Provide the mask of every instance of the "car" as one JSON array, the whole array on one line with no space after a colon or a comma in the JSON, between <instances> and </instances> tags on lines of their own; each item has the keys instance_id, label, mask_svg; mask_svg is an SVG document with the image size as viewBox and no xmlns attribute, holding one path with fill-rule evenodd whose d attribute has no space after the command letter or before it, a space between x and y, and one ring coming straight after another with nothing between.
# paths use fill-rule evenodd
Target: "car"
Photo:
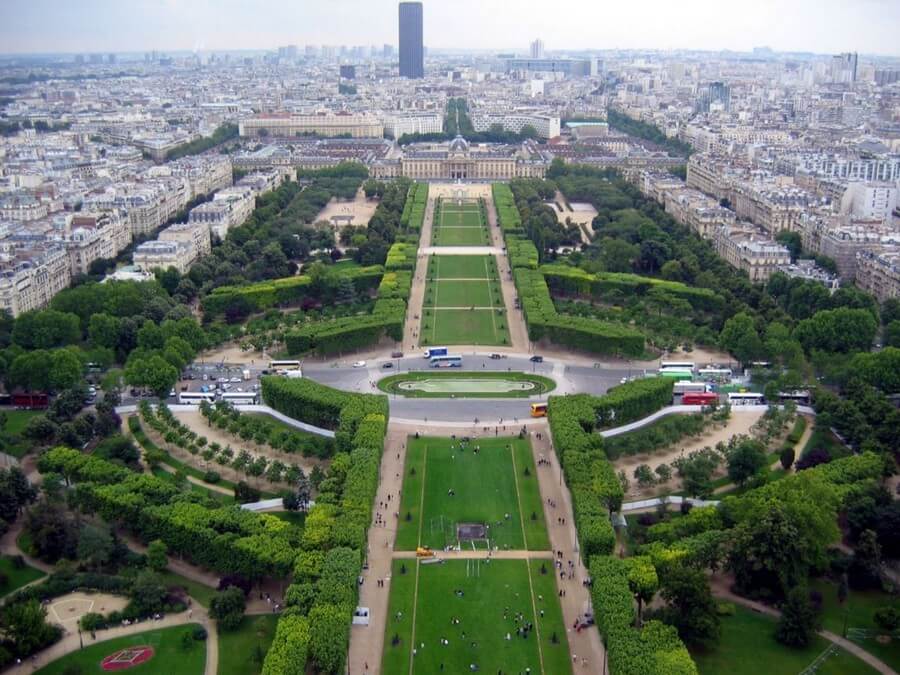
<instances>
[{"instance_id":1,"label":"car","mask_svg":"<svg viewBox=\"0 0 900 675\"><path fill-rule=\"evenodd\" d=\"M365 360L361 360L353 363L353 367L356 368L362 368L366 366L366 362Z\"/></svg>"},{"instance_id":2,"label":"car","mask_svg":"<svg viewBox=\"0 0 900 675\"><path fill-rule=\"evenodd\" d=\"M542 363L543 361L543 356L539 355L533 355L530 359L531 362L536 363Z\"/></svg>"},{"instance_id":3,"label":"car","mask_svg":"<svg viewBox=\"0 0 900 675\"><path fill-rule=\"evenodd\" d=\"M382 364L382 368L384 369L388 369L393 368L393 365L395 365L391 362L386 362Z\"/></svg>"},{"instance_id":4,"label":"car","mask_svg":"<svg viewBox=\"0 0 900 675\"><path fill-rule=\"evenodd\" d=\"M402 358L403 356L403 352L401 351L395 351L391 353L391 358Z\"/></svg>"},{"instance_id":5,"label":"car","mask_svg":"<svg viewBox=\"0 0 900 675\"><path fill-rule=\"evenodd\" d=\"M501 354L497 353L492 353L489 358L493 360L497 360L502 358Z\"/></svg>"},{"instance_id":6,"label":"car","mask_svg":"<svg viewBox=\"0 0 900 675\"><path fill-rule=\"evenodd\" d=\"M236 384L242 382L242 379L239 377L233 377L229 379L229 382L232 383Z\"/></svg>"}]
</instances>

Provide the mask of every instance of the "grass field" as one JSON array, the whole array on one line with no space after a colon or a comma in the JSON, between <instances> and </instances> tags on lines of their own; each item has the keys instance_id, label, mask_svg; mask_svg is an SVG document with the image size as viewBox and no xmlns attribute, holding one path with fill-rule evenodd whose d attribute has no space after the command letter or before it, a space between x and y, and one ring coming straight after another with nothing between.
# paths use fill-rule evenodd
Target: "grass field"
<instances>
[{"instance_id":1,"label":"grass field","mask_svg":"<svg viewBox=\"0 0 900 675\"><path fill-rule=\"evenodd\" d=\"M41 578L45 576L43 572L25 564L22 568L16 568L13 563L12 559L6 556L0 556L0 575L5 576L6 582L0 584L0 596L8 594L31 582Z\"/></svg>"},{"instance_id":2,"label":"grass field","mask_svg":"<svg viewBox=\"0 0 900 675\"><path fill-rule=\"evenodd\" d=\"M462 256L434 255L429 259L424 304L424 314L420 336L422 345L434 344L501 345L510 343L505 306L494 256Z\"/></svg>"},{"instance_id":3,"label":"grass field","mask_svg":"<svg viewBox=\"0 0 900 675\"><path fill-rule=\"evenodd\" d=\"M5 410L7 420L3 430L0 434L0 451L4 452L17 458L21 459L28 451L32 447L31 443L21 438L21 434L30 419L42 413L41 411L25 410Z\"/></svg>"},{"instance_id":4,"label":"grass field","mask_svg":"<svg viewBox=\"0 0 900 675\"><path fill-rule=\"evenodd\" d=\"M519 398L541 395L553 390L557 384L549 378L520 372L439 370L434 369L394 375L383 378L378 382L379 389L388 393L407 397L420 398ZM489 384L494 381L514 383L521 382L529 382L535 385L533 389L500 391L495 388L489 391L478 391L478 381ZM412 382L426 382L435 385L433 390L401 389L400 384ZM465 389L465 382L471 383L469 389ZM446 384L439 392L437 385ZM527 406L523 408L523 415L528 411Z\"/></svg>"},{"instance_id":5,"label":"grass field","mask_svg":"<svg viewBox=\"0 0 900 675\"><path fill-rule=\"evenodd\" d=\"M541 561L508 560L452 561L441 564L421 565L412 560L393 562L390 605L385 635L382 669L383 673L468 673L473 663L481 673L517 673L526 672L559 675L572 672L565 628L557 598L555 577L551 562L544 563L545 574L541 574ZM517 626L532 623L536 629L524 637L516 633ZM516 614L524 617L517 624Z\"/></svg>"},{"instance_id":6,"label":"grass field","mask_svg":"<svg viewBox=\"0 0 900 675\"><path fill-rule=\"evenodd\" d=\"M821 620L823 628L842 636L846 621L849 638L896 670L900 671L900 640L894 638L887 642L879 641L876 637L879 632L873 618L875 611L881 607L890 606L900 609L900 598L880 591L863 591L851 590L844 604L839 603L837 597L837 584L827 580L821 579L813 582L809 587L822 593L823 601Z\"/></svg>"},{"instance_id":7,"label":"grass field","mask_svg":"<svg viewBox=\"0 0 900 675\"><path fill-rule=\"evenodd\" d=\"M265 614L257 616L245 616L236 631L218 631L218 642L219 664L217 675L256 675L261 672L261 661L257 661L260 654L263 658L274 637L278 615Z\"/></svg>"},{"instance_id":8,"label":"grass field","mask_svg":"<svg viewBox=\"0 0 900 675\"><path fill-rule=\"evenodd\" d=\"M436 212L437 216L433 225L432 246L482 246L490 243L486 222L482 215L480 204L475 202L464 202L460 204L451 200L443 200Z\"/></svg>"},{"instance_id":9,"label":"grass field","mask_svg":"<svg viewBox=\"0 0 900 675\"><path fill-rule=\"evenodd\" d=\"M181 635L200 624L188 624L159 630L146 632L89 645L89 637L85 638L86 648L67 655L49 664L37 672L42 675L62 675L66 673L77 672L85 675L105 673L100 664L103 658L127 647L143 645L148 645L154 648L155 654L149 661L131 668L126 672L139 674L164 673L168 675L203 675L206 658L206 647L204 642L194 642L189 651L181 647Z\"/></svg>"},{"instance_id":10,"label":"grass field","mask_svg":"<svg viewBox=\"0 0 900 675\"><path fill-rule=\"evenodd\" d=\"M773 637L776 623L774 619L737 606L734 616L722 617L722 633L720 642L714 650L690 650L701 675L782 675L795 675L801 672L829 647L830 643L818 635L807 649L793 649L780 644ZM876 672L860 660L839 649L827 658L815 671L820 675L866 675Z\"/></svg>"},{"instance_id":11,"label":"grass field","mask_svg":"<svg viewBox=\"0 0 900 675\"><path fill-rule=\"evenodd\" d=\"M208 608L212 599L216 593L216 589L189 579L185 577L167 569L160 574L162 583L169 587L179 587L184 588L191 597L203 606Z\"/></svg>"},{"instance_id":12,"label":"grass field","mask_svg":"<svg viewBox=\"0 0 900 675\"><path fill-rule=\"evenodd\" d=\"M400 513L400 524L394 548L398 550L414 550L419 543L438 549L457 542L456 523L482 523L491 527L488 532L491 545L503 549L549 550L549 544L532 453L528 441L510 437L479 439L470 443L465 451L460 451L459 442L446 438L422 437L418 439L409 437ZM479 453L473 451L476 444L480 447ZM481 542L475 545L485 549L485 544Z\"/></svg>"}]
</instances>

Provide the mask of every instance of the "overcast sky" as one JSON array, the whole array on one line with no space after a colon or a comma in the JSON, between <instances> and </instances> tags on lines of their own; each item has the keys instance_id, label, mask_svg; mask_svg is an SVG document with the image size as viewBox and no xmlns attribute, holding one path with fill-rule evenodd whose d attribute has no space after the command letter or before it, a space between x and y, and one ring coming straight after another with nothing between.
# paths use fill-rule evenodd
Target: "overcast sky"
<instances>
[{"instance_id":1,"label":"overcast sky","mask_svg":"<svg viewBox=\"0 0 900 675\"><path fill-rule=\"evenodd\" d=\"M765 45L777 50L829 53L850 51L900 56L900 0L424 0L425 44L433 48L524 49L536 36L543 39L547 49L610 48L677 48L746 50ZM397 43L397 2L385 0L0 0L0 52L94 52L193 49L268 49L284 44L380 45Z\"/></svg>"}]
</instances>

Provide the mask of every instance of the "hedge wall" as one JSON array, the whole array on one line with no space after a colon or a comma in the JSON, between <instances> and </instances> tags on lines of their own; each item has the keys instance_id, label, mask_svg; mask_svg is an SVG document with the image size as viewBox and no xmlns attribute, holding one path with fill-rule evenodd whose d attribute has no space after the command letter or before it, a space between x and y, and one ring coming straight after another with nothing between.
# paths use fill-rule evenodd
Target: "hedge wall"
<instances>
[{"instance_id":1,"label":"hedge wall","mask_svg":"<svg viewBox=\"0 0 900 675\"><path fill-rule=\"evenodd\" d=\"M533 242L529 239L516 235L508 234L505 239L510 265L512 269L520 268L537 269L539 262L539 254Z\"/></svg>"},{"instance_id":2,"label":"hedge wall","mask_svg":"<svg viewBox=\"0 0 900 675\"><path fill-rule=\"evenodd\" d=\"M401 217L401 226L406 229L420 230L423 224L425 211L427 203L429 187L427 183L413 183L410 187Z\"/></svg>"},{"instance_id":3,"label":"hedge wall","mask_svg":"<svg viewBox=\"0 0 900 675\"><path fill-rule=\"evenodd\" d=\"M672 296L687 300L696 310L719 311L723 308L723 298L712 290L707 288L692 287L682 283L625 273L605 273L590 274L579 268L560 264L549 264L541 266L540 270L552 292L556 293L601 299L611 291L618 291L627 296L645 295L651 291L664 292Z\"/></svg>"},{"instance_id":4,"label":"hedge wall","mask_svg":"<svg viewBox=\"0 0 900 675\"><path fill-rule=\"evenodd\" d=\"M533 269L519 268L514 270L514 278L531 340L536 342L545 337L555 343L595 353L635 356L643 354L645 343L644 337L640 332L621 324L605 322L585 317L568 316L558 314L550 296L547 284L541 272Z\"/></svg>"},{"instance_id":5,"label":"hedge wall","mask_svg":"<svg viewBox=\"0 0 900 675\"><path fill-rule=\"evenodd\" d=\"M299 303L309 297L310 278L304 275L300 275L240 286L223 286L215 289L208 295L202 299L202 310L206 318L213 318L223 314L230 303L238 296L248 300L254 311L262 311L272 307ZM357 292L366 294L378 285L384 272L382 266L351 268L339 274L349 277L353 282Z\"/></svg>"},{"instance_id":6,"label":"hedge wall","mask_svg":"<svg viewBox=\"0 0 900 675\"><path fill-rule=\"evenodd\" d=\"M385 264L385 269L390 271L403 269L412 271L415 267L418 249L416 243L411 243L399 241L395 241L390 248L388 252Z\"/></svg>"},{"instance_id":7,"label":"hedge wall","mask_svg":"<svg viewBox=\"0 0 900 675\"><path fill-rule=\"evenodd\" d=\"M499 225L504 233L524 234L520 215L511 190L507 183L492 183L492 190L493 199L497 212Z\"/></svg>"}]
</instances>

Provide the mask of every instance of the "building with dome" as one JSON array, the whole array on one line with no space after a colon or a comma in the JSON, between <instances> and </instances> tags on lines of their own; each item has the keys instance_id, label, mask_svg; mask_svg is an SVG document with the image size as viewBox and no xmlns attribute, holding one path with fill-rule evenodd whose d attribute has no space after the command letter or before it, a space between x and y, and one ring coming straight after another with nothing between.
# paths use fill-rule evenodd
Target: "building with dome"
<instances>
[{"instance_id":1,"label":"building with dome","mask_svg":"<svg viewBox=\"0 0 900 675\"><path fill-rule=\"evenodd\" d=\"M551 158L535 143L527 141L517 145L495 144L471 144L458 134L452 141L439 143L416 143L401 148L387 157L375 161L371 166L373 178L391 178L401 176L419 180L507 181L513 178L526 177L542 178L550 164Z\"/></svg>"}]
</instances>

